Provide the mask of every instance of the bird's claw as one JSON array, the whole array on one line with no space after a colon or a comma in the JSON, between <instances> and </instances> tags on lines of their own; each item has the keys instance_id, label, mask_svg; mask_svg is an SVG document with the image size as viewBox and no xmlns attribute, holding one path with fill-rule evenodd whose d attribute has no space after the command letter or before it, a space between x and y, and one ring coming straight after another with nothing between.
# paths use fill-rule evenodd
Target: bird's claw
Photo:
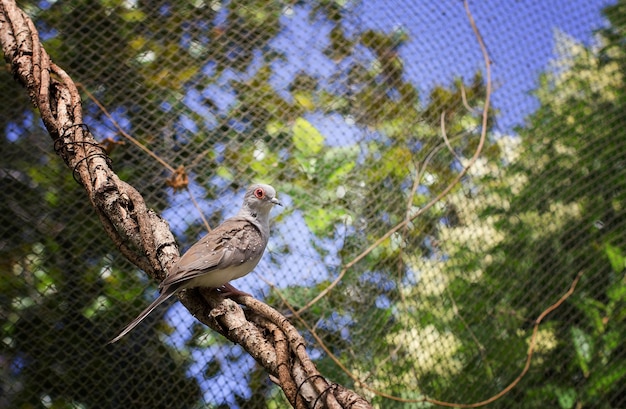
<instances>
[{"instance_id":1,"label":"bird's claw","mask_svg":"<svg viewBox=\"0 0 626 409\"><path fill-rule=\"evenodd\" d=\"M217 289L220 294L226 298L230 298L236 296L253 296L250 294L239 290L230 284L228 283Z\"/></svg>"}]
</instances>

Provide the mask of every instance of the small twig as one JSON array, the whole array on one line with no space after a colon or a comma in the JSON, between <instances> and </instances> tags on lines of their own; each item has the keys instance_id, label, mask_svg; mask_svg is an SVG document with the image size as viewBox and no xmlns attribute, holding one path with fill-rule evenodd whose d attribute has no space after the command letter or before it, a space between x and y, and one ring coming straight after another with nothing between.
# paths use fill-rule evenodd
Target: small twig
<instances>
[{"instance_id":1,"label":"small twig","mask_svg":"<svg viewBox=\"0 0 626 409\"><path fill-rule=\"evenodd\" d=\"M208 233L212 230L210 225L203 212L195 198L191 190L188 186L186 189L191 199L193 204L201 218L206 229Z\"/></svg>"},{"instance_id":2,"label":"small twig","mask_svg":"<svg viewBox=\"0 0 626 409\"><path fill-rule=\"evenodd\" d=\"M452 147L448 139L445 124L445 112L444 110L441 114L441 130L443 139L445 143L445 144L450 152L459 163L463 163L462 162L460 158L456 153Z\"/></svg>"},{"instance_id":3,"label":"small twig","mask_svg":"<svg viewBox=\"0 0 626 409\"><path fill-rule=\"evenodd\" d=\"M467 98L464 85L462 82L460 88L462 100L464 106L470 113L479 114L480 112L479 110L470 106L467 100Z\"/></svg>"},{"instance_id":4,"label":"small twig","mask_svg":"<svg viewBox=\"0 0 626 409\"><path fill-rule=\"evenodd\" d=\"M422 178L419 161L415 160L414 162L415 176L412 187L407 198L405 217L405 221L410 219L414 198ZM400 287L404 273L404 261L402 257L404 246L400 246L399 253L400 251L399 257L397 257L397 286ZM398 291L400 298L400 302L404 307L406 302L404 293L402 291ZM403 233L405 237L408 231L409 223L406 223L403 230ZM426 168L429 158L427 157L422 168L422 169Z\"/></svg>"},{"instance_id":5,"label":"small twig","mask_svg":"<svg viewBox=\"0 0 626 409\"><path fill-rule=\"evenodd\" d=\"M121 135L134 145L149 155L174 175L178 173L181 168L176 169L155 153L125 131L112 116L100 101L83 85L79 84L83 91L98 107L101 111L111 122ZM192 193L187 184L184 188L189 195L207 231L210 232L211 228L209 223Z\"/></svg>"},{"instance_id":6,"label":"small twig","mask_svg":"<svg viewBox=\"0 0 626 409\"><path fill-rule=\"evenodd\" d=\"M425 174L426 170L435 156L436 153L441 149L441 145L437 145L430 151L424 160L421 167L418 162L414 164L416 173L413 183L413 185L407 199L405 217L405 223L403 228L405 235L412 220L412 216L411 214L414 197ZM400 296L403 306L406 302L404 294L400 291ZM401 280L401 272L400 265L398 275ZM399 258L400 262L403 259ZM400 251L403 251L401 247ZM398 285L400 283L399 279Z\"/></svg>"},{"instance_id":7,"label":"small twig","mask_svg":"<svg viewBox=\"0 0 626 409\"><path fill-rule=\"evenodd\" d=\"M176 170L164 160L142 144L135 138L133 137L124 130L121 127L104 106L86 87L81 84L78 84L89 98L96 104L100 110L112 123L121 135L133 144L146 153L151 157L158 162L172 173L176 173Z\"/></svg>"},{"instance_id":8,"label":"small twig","mask_svg":"<svg viewBox=\"0 0 626 409\"><path fill-rule=\"evenodd\" d=\"M368 371L368 373L360 380L364 383L371 377L384 365L394 357L404 346L403 344L399 343L385 358L381 360L373 370Z\"/></svg>"}]
</instances>

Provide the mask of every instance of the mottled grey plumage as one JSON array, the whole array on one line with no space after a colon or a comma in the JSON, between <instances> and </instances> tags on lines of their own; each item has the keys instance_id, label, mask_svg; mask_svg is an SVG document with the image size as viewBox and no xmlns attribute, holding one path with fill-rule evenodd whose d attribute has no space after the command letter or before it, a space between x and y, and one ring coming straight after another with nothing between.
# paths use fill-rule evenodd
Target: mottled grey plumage
<instances>
[{"instance_id":1,"label":"mottled grey plumage","mask_svg":"<svg viewBox=\"0 0 626 409\"><path fill-rule=\"evenodd\" d=\"M257 264L261 258L269 239L269 212L275 204L281 205L277 198L275 189L269 185L255 184L247 189L241 209L236 216L228 219L197 242L176 262L160 285L161 295L154 301L130 323L110 343L116 342L135 327L159 305L182 289L197 287L226 287L228 292L238 292L228 282L248 274Z\"/></svg>"}]
</instances>

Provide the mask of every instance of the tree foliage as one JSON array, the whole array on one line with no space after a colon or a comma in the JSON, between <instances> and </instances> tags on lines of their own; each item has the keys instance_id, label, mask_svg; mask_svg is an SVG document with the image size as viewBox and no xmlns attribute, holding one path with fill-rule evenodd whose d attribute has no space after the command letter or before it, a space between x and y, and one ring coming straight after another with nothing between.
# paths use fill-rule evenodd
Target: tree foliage
<instances>
[{"instance_id":1,"label":"tree foliage","mask_svg":"<svg viewBox=\"0 0 626 409\"><path fill-rule=\"evenodd\" d=\"M469 386L482 390L485 398L500 391L521 372L535 318L565 292L578 273L583 273L577 290L564 306L551 313L539 331L531 368L517 388L494 403L492 407L590 407L605 408L620 407L626 398L621 387L626 376L622 338L626 333L624 262L624 211L623 132L620 123L625 101L623 90L623 50L617 46L623 39L624 6L620 4L605 11L612 25L599 39L600 46L584 47L563 34L557 32L557 48L560 52L551 69L542 75L536 94L542 105L519 131L519 139L503 138L501 142L507 166L504 170L488 166L476 181L481 193L474 197L457 196L458 208L467 208L459 226L445 232L445 251L450 255L446 269L449 298L456 301L458 313L450 317L448 329L461 341L455 357L460 365L457 375L451 378L442 395L462 397Z\"/></svg>"}]
</instances>

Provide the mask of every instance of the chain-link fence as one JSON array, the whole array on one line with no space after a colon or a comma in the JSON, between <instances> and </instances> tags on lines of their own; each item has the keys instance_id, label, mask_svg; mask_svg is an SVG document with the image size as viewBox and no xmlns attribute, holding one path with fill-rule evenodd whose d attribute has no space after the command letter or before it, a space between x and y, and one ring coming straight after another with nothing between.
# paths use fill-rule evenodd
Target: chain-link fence
<instances>
[{"instance_id":1,"label":"chain-link fence","mask_svg":"<svg viewBox=\"0 0 626 409\"><path fill-rule=\"evenodd\" d=\"M140 191L147 203L168 221L182 251L239 208L245 187L254 181L273 184L286 207L272 211L272 236L262 261L252 273L232 284L287 314L308 341L308 352L324 377L355 390L379 408L410 408L488 402L489 407L626 408L626 241L623 234L626 214L625 55L626 4L597 1L470 3L471 15L461 2L321 1L59 1L20 2L35 24L47 51L78 85L83 98L84 123L107 150L117 174ZM9 67L0 73L1 185L0 218L1 408L95 408L148 407L281 408L290 406L280 390L245 351L195 320L179 302L161 307L117 345L105 343L156 297L157 285L121 255L105 233L82 189L58 155L24 89L13 81Z\"/></svg>"}]
</instances>

